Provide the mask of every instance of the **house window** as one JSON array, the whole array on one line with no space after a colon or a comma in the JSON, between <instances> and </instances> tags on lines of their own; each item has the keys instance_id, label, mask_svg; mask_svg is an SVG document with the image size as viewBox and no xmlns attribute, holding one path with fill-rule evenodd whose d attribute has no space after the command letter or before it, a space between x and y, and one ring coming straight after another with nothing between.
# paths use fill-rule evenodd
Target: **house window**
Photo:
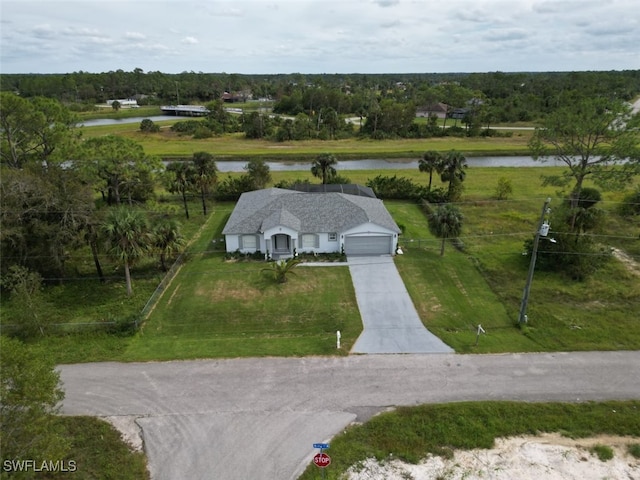
<instances>
[{"instance_id":1,"label":"house window","mask_svg":"<svg viewBox=\"0 0 640 480\"><path fill-rule=\"evenodd\" d=\"M328 240L331 241L337 241L337 233L333 232L328 234Z\"/></svg>"},{"instance_id":2,"label":"house window","mask_svg":"<svg viewBox=\"0 0 640 480\"><path fill-rule=\"evenodd\" d=\"M257 248L257 239L255 235L243 235L241 239L241 248L251 250L256 250Z\"/></svg>"},{"instance_id":3,"label":"house window","mask_svg":"<svg viewBox=\"0 0 640 480\"><path fill-rule=\"evenodd\" d=\"M303 234L301 237L301 247L302 249L309 248L315 248L319 247L318 236L314 234Z\"/></svg>"}]
</instances>

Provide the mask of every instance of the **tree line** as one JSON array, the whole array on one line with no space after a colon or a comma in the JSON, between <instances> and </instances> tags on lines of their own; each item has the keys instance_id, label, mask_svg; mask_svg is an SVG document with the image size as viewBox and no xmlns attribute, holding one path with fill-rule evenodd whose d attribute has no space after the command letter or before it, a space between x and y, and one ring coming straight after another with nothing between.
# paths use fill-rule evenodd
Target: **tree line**
<instances>
[{"instance_id":1,"label":"tree line","mask_svg":"<svg viewBox=\"0 0 640 480\"><path fill-rule=\"evenodd\" d=\"M640 92L640 70L597 72L524 72L376 74L309 74L249 75L218 73L188 72L169 74L156 71L150 73L137 68L130 72L119 70L99 73L77 72L62 74L4 74L0 76L0 90L14 92L25 98L42 96L59 100L73 110L85 110L108 99L137 98L141 104L164 104L191 103L202 104L221 99L224 92L233 92L235 100L268 99L275 101L274 112L294 116L301 112L312 117L323 109L332 109L339 115L363 116L385 100L416 107L442 102L454 108L466 108L470 100L480 99L486 107L491 122L535 121L559 107L575 100L576 96L602 96L628 101Z\"/></svg>"}]
</instances>

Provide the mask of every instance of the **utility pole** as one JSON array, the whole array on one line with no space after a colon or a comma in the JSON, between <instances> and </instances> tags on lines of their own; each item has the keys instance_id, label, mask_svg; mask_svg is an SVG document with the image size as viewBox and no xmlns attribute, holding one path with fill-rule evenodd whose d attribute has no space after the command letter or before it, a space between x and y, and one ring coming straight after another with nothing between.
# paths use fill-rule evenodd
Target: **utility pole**
<instances>
[{"instance_id":1,"label":"utility pole","mask_svg":"<svg viewBox=\"0 0 640 480\"><path fill-rule=\"evenodd\" d=\"M544 221L552 198L547 198L544 204L540 218L533 245L530 264L526 284L524 288L520 311L519 314L519 323L524 324L528 322L527 313L526 315L529 295L534 273L540 236L546 236L548 232L548 225L544 229L545 225Z\"/></svg>"}]
</instances>

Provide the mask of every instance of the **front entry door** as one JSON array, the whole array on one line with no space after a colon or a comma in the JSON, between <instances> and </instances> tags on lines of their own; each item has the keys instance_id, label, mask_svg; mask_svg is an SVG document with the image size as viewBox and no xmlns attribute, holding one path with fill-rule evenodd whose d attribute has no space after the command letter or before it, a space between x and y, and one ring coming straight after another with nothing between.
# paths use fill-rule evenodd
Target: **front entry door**
<instances>
[{"instance_id":1,"label":"front entry door","mask_svg":"<svg viewBox=\"0 0 640 480\"><path fill-rule=\"evenodd\" d=\"M275 251L278 252L289 251L289 235L279 234L275 236Z\"/></svg>"}]
</instances>

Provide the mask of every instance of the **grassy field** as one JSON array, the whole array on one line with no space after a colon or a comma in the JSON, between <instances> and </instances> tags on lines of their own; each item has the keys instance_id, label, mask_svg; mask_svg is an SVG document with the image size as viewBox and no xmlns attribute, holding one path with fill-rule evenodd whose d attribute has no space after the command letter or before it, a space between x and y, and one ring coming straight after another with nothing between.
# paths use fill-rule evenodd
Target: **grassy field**
<instances>
[{"instance_id":1,"label":"grassy field","mask_svg":"<svg viewBox=\"0 0 640 480\"><path fill-rule=\"evenodd\" d=\"M328 480L342 478L345 471L368 458L373 458L382 461L392 458L417 463L430 454L450 457L455 449L492 448L495 438L522 435L533 435L544 432L559 432L570 438L582 438L599 434L640 437L640 401L572 404L546 403L538 404L507 402L475 402L405 407L374 417L365 424L353 426L331 440L330 449L331 463L322 476ZM310 464L299 480L317 479L321 475L316 465ZM632 444L631 451L638 452L639 443Z\"/></svg>"},{"instance_id":2,"label":"grassy field","mask_svg":"<svg viewBox=\"0 0 640 480\"><path fill-rule=\"evenodd\" d=\"M107 108L97 107L90 111L76 113L76 114L80 120L107 119L114 119L118 120L122 119L131 118L162 115L163 114L159 106L143 106L139 108L122 108L115 112L112 107Z\"/></svg>"},{"instance_id":3,"label":"grassy field","mask_svg":"<svg viewBox=\"0 0 640 480\"><path fill-rule=\"evenodd\" d=\"M426 139L405 139L380 141L356 138L341 140L313 140L293 142L275 142L267 140L245 139L242 133L232 134L206 139L194 139L190 136L182 136L170 131L170 125L176 122L176 118L156 123L161 126L161 132L152 134L140 132L138 123L81 128L86 138L114 134L130 138L141 144L147 154L168 157L190 157L194 152L207 151L219 158L226 157L235 157L246 158L258 156L271 159L284 159L309 158L324 152L331 152L341 159L375 157L417 157L427 150L446 151L456 149L466 154L483 155L499 155L522 154L528 152L528 142L531 136L532 131L518 131L510 138L497 137L489 138L463 138L449 137Z\"/></svg>"},{"instance_id":4,"label":"grassy field","mask_svg":"<svg viewBox=\"0 0 640 480\"><path fill-rule=\"evenodd\" d=\"M524 330L515 326L529 261L522 254L524 240L532 236L545 196L552 196L552 207L561 201L553 187L540 187L540 174L558 171L550 168L473 168L468 171L463 201L459 204L466 218L463 230L464 253L448 246L444 257L438 256L439 242L428 231L425 217L416 204L405 201L385 202L395 219L405 230L399 242L406 253L395 260L424 324L459 352L484 352L640 349L640 329L634 312L640 311L640 283L637 276L617 260L612 260L597 274L582 282L571 281L559 273L536 270L528 310L530 321ZM197 229L203 229L188 249L189 260L166 291L140 333L133 336L88 332L84 334L38 338L31 343L33 349L53 352L58 362L155 360L177 358L223 357L273 355L345 354L358 336L361 326L347 268L300 269L288 285L274 285L261 272L264 262L226 262L221 252L220 232L234 204L217 204L205 227L194 199L191 221L182 223L188 237L196 237ZM111 270L113 278L104 287L97 283L88 252L77 279L49 289L48 300L52 314L68 323L102 321L139 313L160 278L153 260L134 269L134 298L126 299L121 270ZM605 194L602 206L609 211L600 241L636 256L640 255L640 219L624 220L614 214L622 194ZM351 171L342 173L360 184L379 174L407 176L424 185L429 176L411 171ZM491 199L498 177L508 178L514 186L514 197L503 202ZM309 172L273 172L273 181L311 177ZM335 330L343 332L343 350L335 351ZM476 325L482 324L487 332L475 346ZM3 300L3 320L17 306ZM174 207L174 214L181 216L180 207Z\"/></svg>"}]
</instances>

